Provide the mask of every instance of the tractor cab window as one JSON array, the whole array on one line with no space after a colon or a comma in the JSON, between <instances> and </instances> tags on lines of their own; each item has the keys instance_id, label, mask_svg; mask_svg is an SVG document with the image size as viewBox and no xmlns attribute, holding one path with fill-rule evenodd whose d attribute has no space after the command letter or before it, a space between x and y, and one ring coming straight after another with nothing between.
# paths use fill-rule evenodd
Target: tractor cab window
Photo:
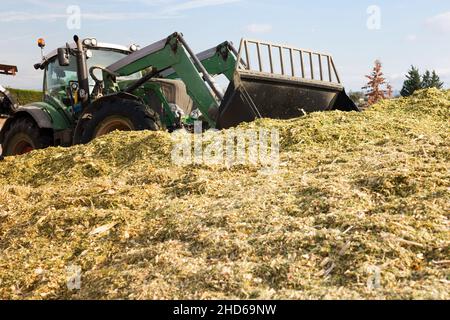
<instances>
[{"instance_id":1,"label":"tractor cab window","mask_svg":"<svg viewBox=\"0 0 450 320\"><path fill-rule=\"evenodd\" d=\"M101 49L91 49L92 57L87 60L88 69L94 66L97 66L105 68L124 58L128 55L127 53L115 51L103 48ZM136 80L141 77L141 73L139 71L138 73L131 75L127 77L120 77L119 79L120 81L129 80ZM94 74L99 80L103 80L103 72L98 69L94 70ZM90 77L89 78L90 90L91 94L95 84L94 80Z\"/></svg>"},{"instance_id":2,"label":"tractor cab window","mask_svg":"<svg viewBox=\"0 0 450 320\"><path fill-rule=\"evenodd\" d=\"M45 93L50 96L62 102L68 107L71 103L69 96L70 92L70 85L74 82L78 82L76 57L70 55L70 62L69 66L60 66L56 57L49 62L47 67L46 74ZM88 69L94 66L102 67L105 68L109 66L128 55L128 53L116 51L109 49L101 48L103 49L91 49L92 56L87 61ZM119 81L128 80L135 80L141 78L141 72L125 77L121 77ZM95 86L94 80L89 75L90 94L92 92ZM93 72L99 80L102 80L102 71L98 69Z\"/></svg>"},{"instance_id":3,"label":"tractor cab window","mask_svg":"<svg viewBox=\"0 0 450 320\"><path fill-rule=\"evenodd\" d=\"M78 81L77 72L76 62L74 57L70 57L70 66L60 66L57 59L50 61L47 67L46 76L46 81L45 90L46 94L62 102L69 106L70 102L68 95L68 90L70 83Z\"/></svg>"}]
</instances>

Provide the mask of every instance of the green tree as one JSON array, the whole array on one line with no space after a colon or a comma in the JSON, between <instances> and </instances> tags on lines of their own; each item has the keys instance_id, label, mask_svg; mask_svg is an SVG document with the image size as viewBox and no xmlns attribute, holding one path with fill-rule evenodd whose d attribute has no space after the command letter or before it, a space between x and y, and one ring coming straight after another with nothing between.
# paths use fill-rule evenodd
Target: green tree
<instances>
[{"instance_id":1,"label":"green tree","mask_svg":"<svg viewBox=\"0 0 450 320\"><path fill-rule=\"evenodd\" d=\"M418 69L413 66L412 66L407 75L406 76L407 79L404 82L403 87L401 91L401 96L406 97L412 95L415 91L423 88L422 85L422 80Z\"/></svg>"},{"instance_id":2,"label":"green tree","mask_svg":"<svg viewBox=\"0 0 450 320\"><path fill-rule=\"evenodd\" d=\"M427 70L422 77L422 88L427 89L425 88L430 88L431 84L431 82L432 76L430 71L428 70Z\"/></svg>"},{"instance_id":3,"label":"green tree","mask_svg":"<svg viewBox=\"0 0 450 320\"><path fill-rule=\"evenodd\" d=\"M445 83L441 82L440 78L434 70L433 71L431 77L430 83L429 84L429 88L433 88L442 89Z\"/></svg>"}]
</instances>

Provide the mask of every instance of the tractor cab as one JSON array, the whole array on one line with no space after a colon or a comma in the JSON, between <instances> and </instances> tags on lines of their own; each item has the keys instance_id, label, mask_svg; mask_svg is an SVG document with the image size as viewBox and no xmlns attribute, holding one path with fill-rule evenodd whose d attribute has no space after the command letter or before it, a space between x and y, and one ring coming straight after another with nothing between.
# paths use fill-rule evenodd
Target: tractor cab
<instances>
[{"instance_id":1,"label":"tractor cab","mask_svg":"<svg viewBox=\"0 0 450 320\"><path fill-rule=\"evenodd\" d=\"M36 69L44 70L44 78L43 89L46 101L69 109L72 114L78 114L81 110L81 106L78 100L80 87L79 78L79 66L76 56L69 54L65 57L66 61L61 64L61 58L58 54L59 50L55 50L42 58L42 62L35 65ZM95 68L92 73L88 73L88 96L92 95L98 80L102 80L103 75L100 70L125 57L139 48L135 44L128 47L113 44L99 43L94 37L82 40L86 53L86 60L87 70ZM119 81L131 81L141 78L141 71L126 77L121 77ZM66 50L72 50L76 49L76 43L67 44ZM45 45L45 42L41 40L37 42L42 49Z\"/></svg>"}]
</instances>

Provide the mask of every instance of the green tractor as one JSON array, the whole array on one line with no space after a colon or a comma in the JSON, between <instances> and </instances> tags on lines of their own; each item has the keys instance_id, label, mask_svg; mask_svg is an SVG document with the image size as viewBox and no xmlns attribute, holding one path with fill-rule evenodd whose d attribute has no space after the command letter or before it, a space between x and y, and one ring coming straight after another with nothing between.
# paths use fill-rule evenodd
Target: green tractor
<instances>
[{"instance_id":1,"label":"green tractor","mask_svg":"<svg viewBox=\"0 0 450 320\"><path fill-rule=\"evenodd\" d=\"M191 129L196 121L202 121L205 128L227 129L260 118L288 119L298 117L310 112L331 110L358 111L357 107L348 97L342 85L332 57L326 54L275 44L243 39L238 52L229 41L196 55L180 33L175 33L166 38L142 49L135 45L128 47L100 43L94 38L81 39L75 35L74 42L56 50L46 56L34 67L38 70L44 70L44 101L2 110L8 117L0 133L0 142L5 156L18 155L50 146L68 146L87 143L96 138L116 130L130 131L137 130L165 130L172 131L183 128ZM216 81L220 75L230 83L224 93ZM41 38L39 44L42 50L45 44Z\"/></svg>"}]
</instances>

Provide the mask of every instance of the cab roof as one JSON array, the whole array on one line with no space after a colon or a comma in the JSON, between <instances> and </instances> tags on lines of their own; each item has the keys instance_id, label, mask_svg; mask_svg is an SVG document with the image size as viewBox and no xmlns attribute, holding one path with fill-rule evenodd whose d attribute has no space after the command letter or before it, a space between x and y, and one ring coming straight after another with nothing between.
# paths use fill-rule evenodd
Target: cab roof
<instances>
[{"instance_id":1,"label":"cab roof","mask_svg":"<svg viewBox=\"0 0 450 320\"><path fill-rule=\"evenodd\" d=\"M128 54L132 52L129 47L124 46L120 45L107 43L102 43L100 42L95 45L87 45L85 44L84 46L89 49L101 49L115 51L123 52ZM45 66L47 62L51 60L55 57L57 56L57 49L55 49L43 57L42 61L38 62L43 66ZM76 44L77 43L73 42L68 44L71 49L75 49L76 48ZM87 39L83 39L83 43L86 40L91 40L94 38L85 38Z\"/></svg>"}]
</instances>

